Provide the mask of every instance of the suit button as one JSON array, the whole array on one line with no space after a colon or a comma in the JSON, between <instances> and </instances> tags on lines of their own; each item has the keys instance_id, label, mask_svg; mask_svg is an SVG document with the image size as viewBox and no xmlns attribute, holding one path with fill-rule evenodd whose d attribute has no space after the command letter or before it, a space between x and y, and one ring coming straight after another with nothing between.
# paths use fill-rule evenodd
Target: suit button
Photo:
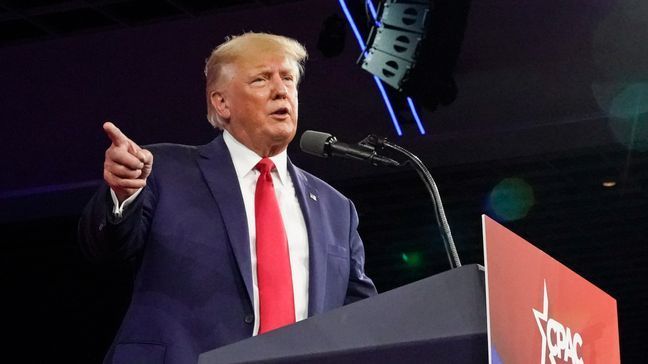
<instances>
[{"instance_id":1,"label":"suit button","mask_svg":"<svg viewBox=\"0 0 648 364\"><path fill-rule=\"evenodd\" d=\"M245 323L250 324L254 322L254 316L251 314L249 314L245 316L244 321Z\"/></svg>"}]
</instances>

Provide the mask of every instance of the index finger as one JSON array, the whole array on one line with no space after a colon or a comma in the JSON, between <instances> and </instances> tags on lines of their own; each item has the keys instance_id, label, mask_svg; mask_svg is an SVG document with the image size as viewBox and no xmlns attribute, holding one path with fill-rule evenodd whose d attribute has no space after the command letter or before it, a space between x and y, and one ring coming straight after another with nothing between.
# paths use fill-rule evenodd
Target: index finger
<instances>
[{"instance_id":1,"label":"index finger","mask_svg":"<svg viewBox=\"0 0 648 364\"><path fill-rule=\"evenodd\" d=\"M118 128L111 122L105 122L103 125L103 129L111 140L113 144L117 146L128 145L129 140L126 135L121 132L119 128Z\"/></svg>"}]
</instances>

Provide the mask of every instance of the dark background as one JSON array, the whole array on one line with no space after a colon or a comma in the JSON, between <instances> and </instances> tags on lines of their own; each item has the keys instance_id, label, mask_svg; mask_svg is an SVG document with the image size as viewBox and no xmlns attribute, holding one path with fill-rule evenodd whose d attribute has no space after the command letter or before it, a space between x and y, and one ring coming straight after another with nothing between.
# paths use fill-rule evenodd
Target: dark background
<instances>
[{"instance_id":1,"label":"dark background","mask_svg":"<svg viewBox=\"0 0 648 364\"><path fill-rule=\"evenodd\" d=\"M325 19L334 14L343 17L339 3L331 0L205 1L0 1L0 226L2 230L3 328L10 339L6 348L30 362L57 361L86 363L99 362L118 326L128 301L130 272L126 266L93 266L82 257L76 239L76 223L81 209L101 181L103 154L109 143L101 129L102 121L112 120L137 143L171 142L203 145L215 135L205 118L203 65L212 48L229 35L251 30L286 34L304 43L311 54L300 91L300 135L306 129L327 131L348 142L357 142L371 132L386 137L421 157L436 179L463 264L483 263L480 214L488 214L617 299L622 362L644 363L648 356L642 333L647 324L648 210L648 3L634 0L580 0L546 1L481 0L472 3L455 75L459 90L456 102L433 111L419 109L427 134L420 135L407 110L396 104L404 135L397 136L370 74L355 64L360 50L347 26L343 51L337 56L325 57L316 47ZM295 142L288 150L294 163L324 178L356 202L367 253L367 271L382 292L449 269L429 199L415 172L407 169L381 169L347 160L324 160L300 153ZM349 1L356 20L364 24L362 1ZM603 187L604 181L616 181L615 187Z\"/></svg>"}]
</instances>

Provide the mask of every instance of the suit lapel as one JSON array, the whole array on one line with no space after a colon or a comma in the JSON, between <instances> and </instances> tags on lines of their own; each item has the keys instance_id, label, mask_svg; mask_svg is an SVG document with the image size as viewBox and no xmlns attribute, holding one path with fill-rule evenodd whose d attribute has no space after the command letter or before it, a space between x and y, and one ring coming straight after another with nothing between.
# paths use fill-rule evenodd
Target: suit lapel
<instances>
[{"instance_id":1,"label":"suit lapel","mask_svg":"<svg viewBox=\"0 0 648 364\"><path fill-rule=\"evenodd\" d=\"M308 315L312 316L323 311L326 286L326 280L327 258L326 243L323 239L323 233L321 230L322 213L317 189L310 184L305 174L293 165L289 159L288 164L288 170L291 176L299 203L303 213L308 234L309 246L309 304Z\"/></svg>"},{"instance_id":2,"label":"suit lapel","mask_svg":"<svg viewBox=\"0 0 648 364\"><path fill-rule=\"evenodd\" d=\"M249 237L246 214L237 176L228 150L221 135L208 144L199 147L200 156L198 162L203 175L220 210L229 238L230 244L244 282L250 303L252 303L253 290Z\"/></svg>"}]
</instances>

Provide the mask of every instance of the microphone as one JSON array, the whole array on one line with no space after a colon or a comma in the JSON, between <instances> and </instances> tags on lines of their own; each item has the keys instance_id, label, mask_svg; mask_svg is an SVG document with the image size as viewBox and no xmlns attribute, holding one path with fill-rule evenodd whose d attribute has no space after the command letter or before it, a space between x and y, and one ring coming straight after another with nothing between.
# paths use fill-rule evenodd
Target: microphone
<instances>
[{"instance_id":1,"label":"microphone","mask_svg":"<svg viewBox=\"0 0 648 364\"><path fill-rule=\"evenodd\" d=\"M456 249L437 186L425 165L417 156L403 148L390 142L386 139L371 134L355 145L350 145L339 141L329 133L307 130L301 135L300 146L302 151L322 158L339 157L361 160L366 160L376 166L399 166L409 164L415 169L425 184L435 208L435 215L451 268L461 267L461 262ZM388 148L405 156L407 160L401 163L389 158L377 154L375 147Z\"/></svg>"},{"instance_id":2,"label":"microphone","mask_svg":"<svg viewBox=\"0 0 648 364\"><path fill-rule=\"evenodd\" d=\"M302 135L300 141L300 147L302 151L322 158L337 157L367 161L376 166L400 166L400 163L390 158L377 154L374 148L360 144L349 144L337 141L337 138L327 133L311 130L307 130Z\"/></svg>"}]
</instances>

